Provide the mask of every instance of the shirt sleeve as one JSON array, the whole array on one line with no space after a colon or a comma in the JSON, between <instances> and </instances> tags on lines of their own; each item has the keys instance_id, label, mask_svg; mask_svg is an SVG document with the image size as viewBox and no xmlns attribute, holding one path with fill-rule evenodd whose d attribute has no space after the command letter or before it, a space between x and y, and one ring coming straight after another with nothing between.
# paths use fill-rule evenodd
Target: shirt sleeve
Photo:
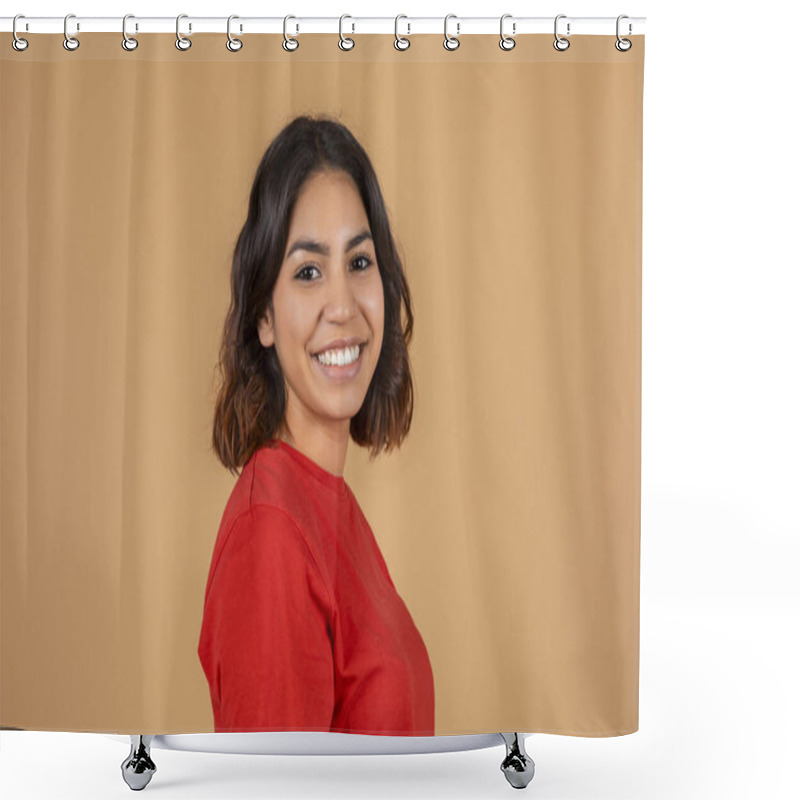
<instances>
[{"instance_id":1,"label":"shirt sleeve","mask_svg":"<svg viewBox=\"0 0 800 800\"><path fill-rule=\"evenodd\" d=\"M331 600L329 590L305 538L290 516L277 507L257 504L236 520L219 560L205 604L204 621L208 634L211 690L216 732L295 730L329 730L334 709L334 678Z\"/></svg>"}]
</instances>

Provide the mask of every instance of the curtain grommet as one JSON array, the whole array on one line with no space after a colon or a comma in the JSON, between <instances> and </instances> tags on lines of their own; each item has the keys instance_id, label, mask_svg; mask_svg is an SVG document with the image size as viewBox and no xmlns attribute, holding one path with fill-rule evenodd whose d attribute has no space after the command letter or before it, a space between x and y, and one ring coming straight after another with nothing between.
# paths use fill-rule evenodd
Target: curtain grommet
<instances>
[{"instance_id":1,"label":"curtain grommet","mask_svg":"<svg viewBox=\"0 0 800 800\"><path fill-rule=\"evenodd\" d=\"M444 38L443 45L446 50L453 51L457 49L460 45L460 40L457 38L460 32L460 22L457 21L456 32L456 36L454 37L449 35L447 28L449 19L457 16L455 13L447 14L444 20Z\"/></svg>"},{"instance_id":2,"label":"curtain grommet","mask_svg":"<svg viewBox=\"0 0 800 800\"><path fill-rule=\"evenodd\" d=\"M343 14L339 20L339 40L338 45L341 50L346 51L351 51L355 45L354 39L344 36L342 31L343 19L348 18L353 19L349 14ZM354 22L352 27L354 32L355 29Z\"/></svg>"},{"instance_id":3,"label":"curtain grommet","mask_svg":"<svg viewBox=\"0 0 800 800\"><path fill-rule=\"evenodd\" d=\"M287 32L287 23L289 19L296 19L296 17L292 15L287 15L284 17L283 30L284 41L282 43L284 50L288 52L294 52L299 48L300 44L299 39L291 36ZM299 32L299 25L296 24L296 32Z\"/></svg>"},{"instance_id":4,"label":"curtain grommet","mask_svg":"<svg viewBox=\"0 0 800 800\"><path fill-rule=\"evenodd\" d=\"M123 49L130 52L136 49L139 43L135 37L128 36L126 31L127 21L130 18L134 18L134 14L127 14L123 17L122 26L122 40L121 45Z\"/></svg>"},{"instance_id":5,"label":"curtain grommet","mask_svg":"<svg viewBox=\"0 0 800 800\"><path fill-rule=\"evenodd\" d=\"M177 36L175 44L176 48L182 51L188 50L192 44L191 39L183 36L180 31L180 19L188 17L188 14L183 13L178 15L176 19L176 36ZM189 25L189 30L191 33L191 22Z\"/></svg>"},{"instance_id":6,"label":"curtain grommet","mask_svg":"<svg viewBox=\"0 0 800 800\"><path fill-rule=\"evenodd\" d=\"M618 16L616 22L616 39L615 46L618 51L623 52L629 51L632 47L632 41L626 38L621 38L620 33L620 21L623 19L628 19L629 17L623 14ZM629 22L629 36L631 32L631 27Z\"/></svg>"},{"instance_id":7,"label":"curtain grommet","mask_svg":"<svg viewBox=\"0 0 800 800\"><path fill-rule=\"evenodd\" d=\"M398 31L399 18L407 18L405 14L396 15L395 22L395 36L394 47L399 51L404 51L409 49L411 45L410 38L400 37ZM408 30L408 34L410 34L410 23L407 23Z\"/></svg>"},{"instance_id":8,"label":"curtain grommet","mask_svg":"<svg viewBox=\"0 0 800 800\"><path fill-rule=\"evenodd\" d=\"M558 32L558 23L559 19L568 17L564 14L560 14L555 17L554 26L554 35L555 33L554 48L560 52L566 51L569 47L570 43L568 39L560 36ZM570 23L567 21L567 30L566 35L569 36L570 32Z\"/></svg>"},{"instance_id":9,"label":"curtain grommet","mask_svg":"<svg viewBox=\"0 0 800 800\"><path fill-rule=\"evenodd\" d=\"M71 51L77 50L80 44L80 43L77 37L70 36L68 33L68 20L77 16L73 13L68 13L64 19L64 37L63 46L66 50ZM76 29L79 32L79 24L78 22Z\"/></svg>"},{"instance_id":10,"label":"curtain grommet","mask_svg":"<svg viewBox=\"0 0 800 800\"><path fill-rule=\"evenodd\" d=\"M16 29L17 21L20 18L26 18L21 13L14 16L12 24L12 32L13 36L12 41L12 45L13 49L19 52L26 50L29 44L28 40L18 36Z\"/></svg>"},{"instance_id":11,"label":"curtain grommet","mask_svg":"<svg viewBox=\"0 0 800 800\"><path fill-rule=\"evenodd\" d=\"M234 19L239 19L239 15L229 15L227 23L227 36L226 47L231 52L239 52L243 46L243 40L233 37L231 33L231 21Z\"/></svg>"},{"instance_id":12,"label":"curtain grommet","mask_svg":"<svg viewBox=\"0 0 800 800\"><path fill-rule=\"evenodd\" d=\"M508 13L503 15L500 20L500 36L499 47L505 51L510 51L515 47L516 43L515 39L510 36L505 35L503 28L505 19L512 16L512 14ZM515 22L512 22L512 35L516 33L516 27Z\"/></svg>"}]
</instances>

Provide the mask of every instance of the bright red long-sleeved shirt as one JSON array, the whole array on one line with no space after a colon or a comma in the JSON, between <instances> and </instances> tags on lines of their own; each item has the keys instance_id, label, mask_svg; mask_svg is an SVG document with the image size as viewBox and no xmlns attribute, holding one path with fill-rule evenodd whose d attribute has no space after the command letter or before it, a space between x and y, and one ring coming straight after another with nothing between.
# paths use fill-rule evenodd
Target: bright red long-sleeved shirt
<instances>
[{"instance_id":1,"label":"bright red long-sleeved shirt","mask_svg":"<svg viewBox=\"0 0 800 800\"><path fill-rule=\"evenodd\" d=\"M331 473L283 440L272 440L276 447L262 446L243 467L223 515L209 571L198 654L209 685L216 731L318 731L417 736L434 735L434 680L425 644L395 587L369 525L344 478Z\"/></svg>"}]
</instances>

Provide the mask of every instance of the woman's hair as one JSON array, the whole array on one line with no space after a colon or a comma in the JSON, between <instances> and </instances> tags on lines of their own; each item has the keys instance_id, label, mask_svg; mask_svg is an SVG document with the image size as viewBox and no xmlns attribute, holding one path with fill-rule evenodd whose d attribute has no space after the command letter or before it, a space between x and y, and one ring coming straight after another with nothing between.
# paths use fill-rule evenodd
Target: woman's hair
<instances>
[{"instance_id":1,"label":"woman's hair","mask_svg":"<svg viewBox=\"0 0 800 800\"><path fill-rule=\"evenodd\" d=\"M350 422L350 435L357 444L370 447L370 459L401 444L410 429L413 407L413 392L408 349L414 327L409 289L395 245L376 174L364 149L344 125L322 115L316 117L300 116L290 121L269 145L258 167L250 193L248 214L235 246L231 276L231 303L224 323L218 367L223 380L216 397L213 430L213 449L224 466L235 474L254 452L285 430L286 392L284 379L275 346L265 348L258 337L257 322L267 306L274 321L273 292L283 261L293 207L303 184L311 177L328 169L347 172L356 184L368 218L384 292L384 333L379 359L362 407ZM405 309L405 324L401 319L401 309Z\"/></svg>"}]
</instances>

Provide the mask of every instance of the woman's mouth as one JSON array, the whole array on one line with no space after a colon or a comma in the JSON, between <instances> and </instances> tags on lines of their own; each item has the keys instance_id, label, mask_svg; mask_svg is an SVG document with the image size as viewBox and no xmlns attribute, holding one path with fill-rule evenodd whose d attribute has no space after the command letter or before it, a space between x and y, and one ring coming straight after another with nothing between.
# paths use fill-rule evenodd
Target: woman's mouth
<instances>
[{"instance_id":1,"label":"woman's mouth","mask_svg":"<svg viewBox=\"0 0 800 800\"><path fill-rule=\"evenodd\" d=\"M347 348L330 350L311 356L323 375L333 380L348 380L355 376L360 370L365 343Z\"/></svg>"}]
</instances>

